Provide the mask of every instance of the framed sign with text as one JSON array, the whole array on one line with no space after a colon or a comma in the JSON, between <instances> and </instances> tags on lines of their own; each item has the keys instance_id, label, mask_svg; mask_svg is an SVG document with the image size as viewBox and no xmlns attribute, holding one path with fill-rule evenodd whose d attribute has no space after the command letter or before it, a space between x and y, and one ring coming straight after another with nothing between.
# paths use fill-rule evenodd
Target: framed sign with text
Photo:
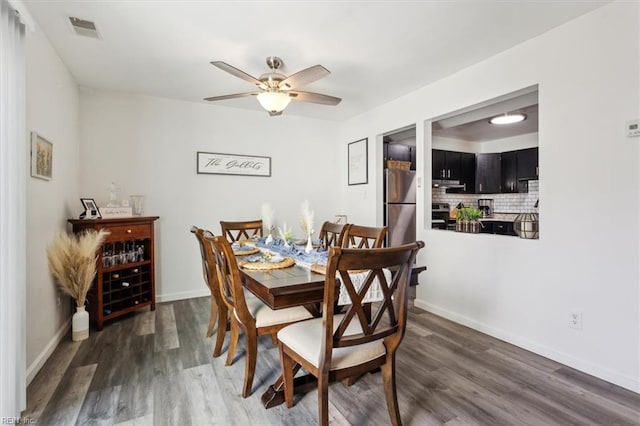
<instances>
[{"instance_id":1,"label":"framed sign with text","mask_svg":"<svg viewBox=\"0 0 640 426\"><path fill-rule=\"evenodd\" d=\"M217 174L271 177L271 157L254 156L203 152L197 152L197 174Z\"/></svg>"}]
</instances>

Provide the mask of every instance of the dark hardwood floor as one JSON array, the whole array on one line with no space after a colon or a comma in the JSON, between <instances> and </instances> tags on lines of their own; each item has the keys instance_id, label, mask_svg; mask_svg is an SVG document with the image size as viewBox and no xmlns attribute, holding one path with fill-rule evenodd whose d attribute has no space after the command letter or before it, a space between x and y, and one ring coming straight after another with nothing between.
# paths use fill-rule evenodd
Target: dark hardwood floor
<instances>
[{"instance_id":1,"label":"dark hardwood floor","mask_svg":"<svg viewBox=\"0 0 640 426\"><path fill-rule=\"evenodd\" d=\"M316 391L300 396L291 410L284 405L267 410L261 406L260 396L280 372L278 351L268 337L261 338L253 393L247 400L240 397L244 368L244 346L240 343L233 366L225 367L227 337L222 357L211 358L213 340L205 337L209 312L209 298L199 298L159 304L155 312L144 311L107 324L102 332L92 331L89 339L79 343L65 338L28 388L28 408L22 415L44 425L124 424L129 425L280 424L301 425L317 423ZM586 425L640 425L640 395L634 393L416 308L411 308L407 332L397 358L397 384L402 417L404 425ZM349 388L338 382L330 387L330 415L332 424L384 425L389 423L380 374L368 374Z\"/></svg>"}]
</instances>

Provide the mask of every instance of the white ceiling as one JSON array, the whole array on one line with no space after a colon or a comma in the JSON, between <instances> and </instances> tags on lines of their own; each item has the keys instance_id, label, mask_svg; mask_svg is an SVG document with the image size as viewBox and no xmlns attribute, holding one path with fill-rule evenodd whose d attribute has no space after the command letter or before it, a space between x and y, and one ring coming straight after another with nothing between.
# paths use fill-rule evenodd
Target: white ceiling
<instances>
[{"instance_id":1,"label":"white ceiling","mask_svg":"<svg viewBox=\"0 0 640 426\"><path fill-rule=\"evenodd\" d=\"M538 35L609 2L605 0L419 1L171 1L23 0L29 10L81 86L121 92L129 92L199 102L205 97L251 91L253 86L210 65L209 61L224 61L256 77L268 70L264 58L275 54L284 60L284 74L290 74L316 64L325 65L333 74L300 89L340 97L344 100L337 106L327 106L293 101L283 114L335 120L345 119L392 100ZM98 40L76 35L67 21L69 16L95 21L101 36ZM218 102L214 104L261 111L256 99L251 97Z\"/></svg>"}]
</instances>

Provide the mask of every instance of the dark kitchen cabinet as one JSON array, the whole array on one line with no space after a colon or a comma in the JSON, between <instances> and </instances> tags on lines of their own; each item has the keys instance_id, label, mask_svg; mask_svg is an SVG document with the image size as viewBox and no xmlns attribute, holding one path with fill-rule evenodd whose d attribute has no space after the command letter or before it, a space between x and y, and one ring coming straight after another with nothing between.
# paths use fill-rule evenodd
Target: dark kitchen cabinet
<instances>
[{"instance_id":1,"label":"dark kitchen cabinet","mask_svg":"<svg viewBox=\"0 0 640 426\"><path fill-rule=\"evenodd\" d=\"M479 194L491 194L500 193L501 173L501 153L491 153L489 154L476 154L476 173L475 192Z\"/></svg>"},{"instance_id":2,"label":"dark kitchen cabinet","mask_svg":"<svg viewBox=\"0 0 640 426\"><path fill-rule=\"evenodd\" d=\"M513 151L509 152L503 152L501 156L501 193L514 193L518 192L518 177L517 172L518 160L517 151Z\"/></svg>"},{"instance_id":3,"label":"dark kitchen cabinet","mask_svg":"<svg viewBox=\"0 0 640 426\"><path fill-rule=\"evenodd\" d=\"M514 230L514 226L513 222L508 221L488 220L482 220L480 230L481 233L512 236L517 236Z\"/></svg>"},{"instance_id":4,"label":"dark kitchen cabinet","mask_svg":"<svg viewBox=\"0 0 640 426\"><path fill-rule=\"evenodd\" d=\"M517 236L514 230L514 226L513 222L501 221L493 221L493 233L500 235Z\"/></svg>"},{"instance_id":5,"label":"dark kitchen cabinet","mask_svg":"<svg viewBox=\"0 0 640 426\"><path fill-rule=\"evenodd\" d=\"M432 150L432 179L442 179L459 180L461 177L461 154L463 153L453 151L435 150Z\"/></svg>"},{"instance_id":6,"label":"dark kitchen cabinet","mask_svg":"<svg viewBox=\"0 0 640 426\"><path fill-rule=\"evenodd\" d=\"M461 153L460 170L460 183L465 184L465 189L462 193L474 193L475 189L476 167L476 155L473 153L465 153Z\"/></svg>"},{"instance_id":7,"label":"dark kitchen cabinet","mask_svg":"<svg viewBox=\"0 0 640 426\"><path fill-rule=\"evenodd\" d=\"M518 180L538 180L538 148L536 147L517 151L517 176Z\"/></svg>"}]
</instances>

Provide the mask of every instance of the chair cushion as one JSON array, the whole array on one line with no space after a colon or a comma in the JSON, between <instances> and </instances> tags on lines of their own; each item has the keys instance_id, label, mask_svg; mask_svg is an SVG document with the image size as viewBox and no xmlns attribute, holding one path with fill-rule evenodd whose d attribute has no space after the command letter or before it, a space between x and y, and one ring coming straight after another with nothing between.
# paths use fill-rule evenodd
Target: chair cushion
<instances>
[{"instance_id":1,"label":"chair cushion","mask_svg":"<svg viewBox=\"0 0 640 426\"><path fill-rule=\"evenodd\" d=\"M247 291L245 291L245 298L248 309L250 313L254 318L256 322L256 327L263 327L294 322L314 318L304 307L296 307L274 310L269 307L255 296Z\"/></svg>"},{"instance_id":2,"label":"chair cushion","mask_svg":"<svg viewBox=\"0 0 640 426\"><path fill-rule=\"evenodd\" d=\"M321 343L323 339L323 331L322 318L316 318L311 320L293 324L283 328L277 334L279 340L314 366L319 367L321 351ZM336 370L362 364L385 354L386 350L382 339L364 344L341 348L334 348L330 370ZM357 319L353 319L344 335L361 334L362 330ZM334 316L334 332L338 326L344 314Z\"/></svg>"}]
</instances>

